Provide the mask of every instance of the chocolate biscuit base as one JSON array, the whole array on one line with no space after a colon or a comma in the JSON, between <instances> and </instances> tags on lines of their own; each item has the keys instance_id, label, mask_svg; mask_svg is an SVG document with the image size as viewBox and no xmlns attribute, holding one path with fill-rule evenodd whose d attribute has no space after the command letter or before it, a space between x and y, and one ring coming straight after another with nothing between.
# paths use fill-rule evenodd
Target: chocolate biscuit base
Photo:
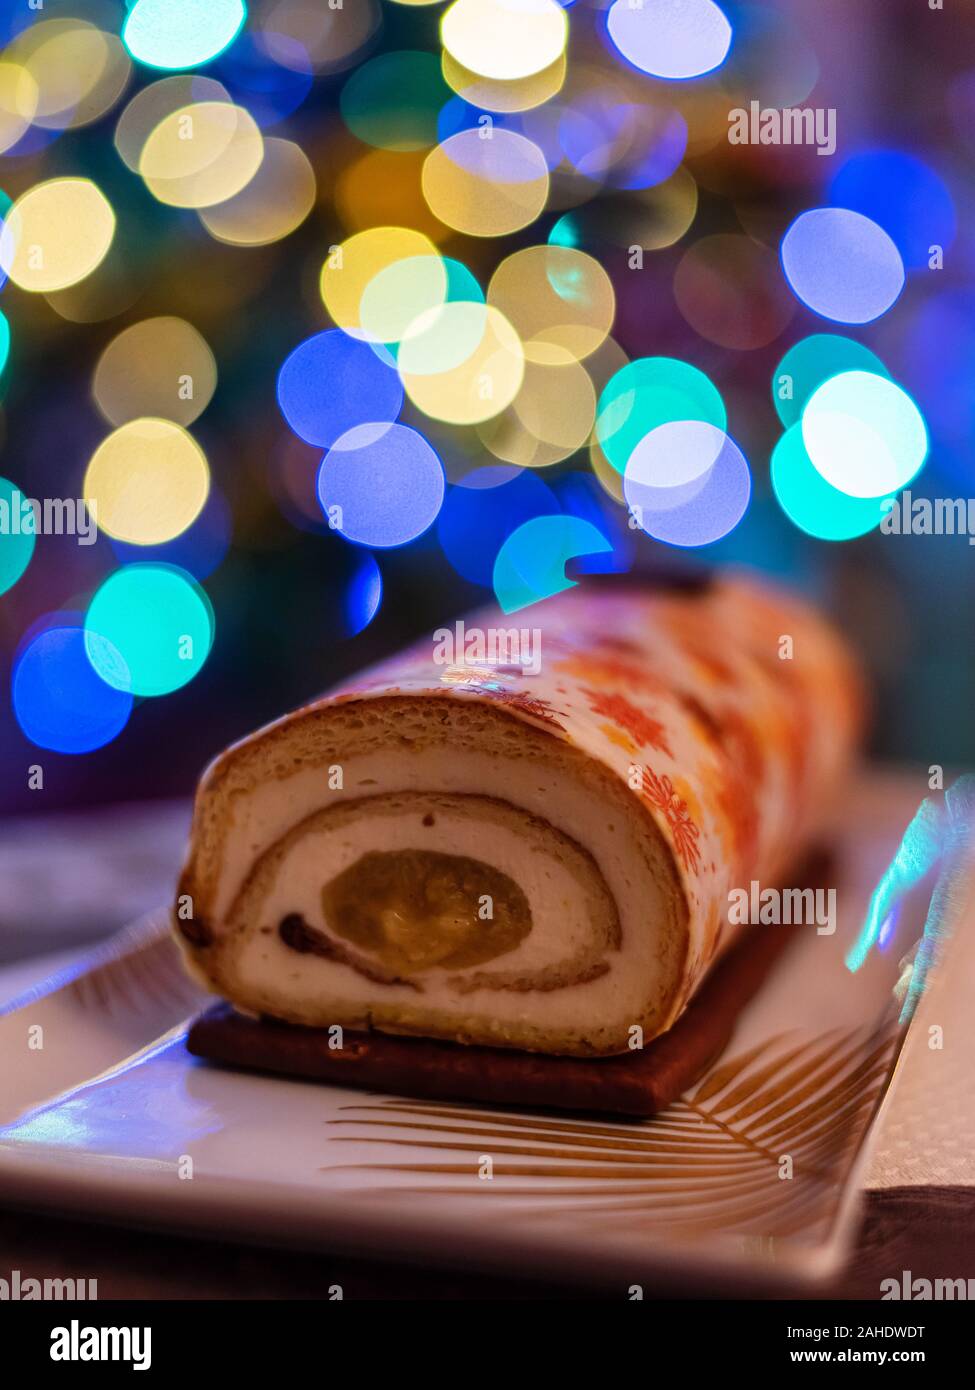
<instances>
[{"instance_id":1,"label":"chocolate biscuit base","mask_svg":"<svg viewBox=\"0 0 975 1390\"><path fill-rule=\"evenodd\" d=\"M658 1113L687 1090L724 1051L743 1007L758 992L782 953L804 927L751 927L716 966L675 1026L643 1048L612 1058L584 1059L345 1030L338 1049L328 1028L312 1028L244 1017L223 1004L200 1017L190 1029L186 1047L194 1056L233 1067L424 1099L471 1101L499 1105L645 1117Z\"/></svg>"}]
</instances>

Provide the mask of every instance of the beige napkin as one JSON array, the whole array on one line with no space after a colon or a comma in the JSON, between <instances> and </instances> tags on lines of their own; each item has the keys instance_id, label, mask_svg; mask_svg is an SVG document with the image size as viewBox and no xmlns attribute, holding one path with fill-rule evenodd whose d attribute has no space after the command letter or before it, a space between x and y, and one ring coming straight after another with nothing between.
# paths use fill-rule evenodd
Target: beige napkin
<instances>
[{"instance_id":1,"label":"beige napkin","mask_svg":"<svg viewBox=\"0 0 975 1390\"><path fill-rule=\"evenodd\" d=\"M919 1007L900 1062L893 1093L880 1127L866 1185L872 1189L925 1185L948 1186L975 1186L975 912L971 912L955 932L944 968L936 975Z\"/></svg>"}]
</instances>

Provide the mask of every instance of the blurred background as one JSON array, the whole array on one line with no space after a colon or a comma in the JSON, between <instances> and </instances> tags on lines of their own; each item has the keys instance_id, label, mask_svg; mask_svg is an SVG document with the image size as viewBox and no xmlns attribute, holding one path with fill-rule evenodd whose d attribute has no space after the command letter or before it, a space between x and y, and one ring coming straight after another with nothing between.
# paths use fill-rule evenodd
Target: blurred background
<instances>
[{"instance_id":1,"label":"blurred background","mask_svg":"<svg viewBox=\"0 0 975 1390\"><path fill-rule=\"evenodd\" d=\"M464 0L454 7L384 0L213 0L166 6L155 0L6 0L0 15L0 252L2 496L80 500L103 486L98 537L0 535L0 815L0 868L11 926L29 910L56 850L68 914L92 934L154 902L180 851L187 798L203 765L225 744L419 635L489 599L499 547L533 516L576 517L604 538L616 569L676 555L707 565L745 562L806 590L832 611L863 653L877 693L871 752L881 760L959 765L975 758L975 680L969 631L974 569L967 536L887 535L843 511L850 494L797 502L772 483L771 456L802 410L776 398L787 352L818 334L834 336L805 350L816 379L858 368L895 381L927 425L930 452L908 483L915 497L968 498L975 396L975 257L969 233L975 108L975 9L963 0L780 0L776 3L701 0L703 28L645 30L658 2L576 0L560 37L555 1ZM400 390L395 333L366 333L329 284L328 258L358 234L382 227L408 228L420 239L399 256L447 258L448 300L500 305L519 333L539 286L494 272L524 247L561 247L593 326L602 267L615 291L615 316L594 328L599 344L567 355L554 394L536 382L501 413L458 424L424 368ZM717 388L751 495L676 547L629 524L621 467L598 424L619 396L626 362L651 356L688 362ZM424 483L374 489L356 536L328 526L340 433L378 417L418 432ZM806 211L852 209L878 228L904 279L861 312L856 265L846 282L830 237L789 259L783 244ZM729 141L729 112L751 106L835 112L835 149ZM133 519L124 497L146 437L125 427L143 416L173 422L151 445L176 482L152 516ZM194 110L218 129L205 168L188 164L178 122ZM297 348L345 328L323 403L313 346L282 370ZM198 633L192 655L174 675L152 646L174 627ZM35 227L57 253L42 267L30 262ZM385 415L369 413L391 380L399 393ZM397 263L380 236L370 274ZM146 676L128 684L113 665L119 654ZM45 897L52 946L61 908ZM839 308L819 282L839 273ZM118 816L117 803L160 803Z\"/></svg>"}]
</instances>

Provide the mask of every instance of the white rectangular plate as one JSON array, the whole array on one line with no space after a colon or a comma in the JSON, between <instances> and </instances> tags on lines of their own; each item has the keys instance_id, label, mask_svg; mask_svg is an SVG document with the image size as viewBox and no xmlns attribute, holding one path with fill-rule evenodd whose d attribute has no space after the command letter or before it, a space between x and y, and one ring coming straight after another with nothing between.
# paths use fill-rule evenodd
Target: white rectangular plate
<instances>
[{"instance_id":1,"label":"white rectangular plate","mask_svg":"<svg viewBox=\"0 0 975 1390\"><path fill-rule=\"evenodd\" d=\"M190 1058L184 1047L186 1021L208 1001L185 976L162 914L122 933L67 978L55 979L13 1004L0 1020L0 1199L136 1224L486 1267L620 1281L621 1288L665 1274L672 1289L727 1277L739 1291L805 1289L835 1273L851 1244L866 1157L881 1120L904 1039L892 998L898 959L918 935L925 903L917 899L900 915L895 942L851 976L842 954L859 929L867 901L919 799L915 790L873 781L857 789L838 835L837 932L830 937L809 927L746 1011L724 1056L680 1101L652 1121L609 1121L410 1100L218 1069Z\"/></svg>"}]
</instances>

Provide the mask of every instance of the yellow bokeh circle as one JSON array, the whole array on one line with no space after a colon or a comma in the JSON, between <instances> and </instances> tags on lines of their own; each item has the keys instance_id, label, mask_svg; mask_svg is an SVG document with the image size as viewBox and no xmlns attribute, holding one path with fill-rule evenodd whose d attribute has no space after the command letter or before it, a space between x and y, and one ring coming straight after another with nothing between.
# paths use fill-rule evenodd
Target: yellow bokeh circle
<instances>
[{"instance_id":1,"label":"yellow bokeh circle","mask_svg":"<svg viewBox=\"0 0 975 1390\"><path fill-rule=\"evenodd\" d=\"M511 404L521 387L525 368L523 348L517 333L505 317L494 307L470 304L462 307L478 310L482 325L480 338L473 350L457 365L444 372L413 373L399 369L406 393L417 408L432 418L453 424L475 424L498 414ZM447 305L441 313L456 309L457 305Z\"/></svg>"},{"instance_id":2,"label":"yellow bokeh circle","mask_svg":"<svg viewBox=\"0 0 975 1390\"><path fill-rule=\"evenodd\" d=\"M25 66L5 59L0 61L0 154L14 147L29 128L38 108L39 92L36 80Z\"/></svg>"},{"instance_id":3,"label":"yellow bokeh circle","mask_svg":"<svg viewBox=\"0 0 975 1390\"><path fill-rule=\"evenodd\" d=\"M199 210L200 219L214 238L225 243L243 246L265 245L283 239L296 229L311 212L316 196L316 181L312 165L302 149L292 141L270 137L264 143L263 161L253 179L239 193L215 206Z\"/></svg>"},{"instance_id":4,"label":"yellow bokeh circle","mask_svg":"<svg viewBox=\"0 0 975 1390\"><path fill-rule=\"evenodd\" d=\"M565 49L568 35L568 21L565 11L556 0L455 0L441 20L441 37L445 49L457 62L471 71L492 79L509 81L529 77L554 64Z\"/></svg>"},{"instance_id":5,"label":"yellow bokeh circle","mask_svg":"<svg viewBox=\"0 0 975 1390\"><path fill-rule=\"evenodd\" d=\"M195 102L178 109L163 118L146 140L140 156L139 171L149 189L159 201L172 206L204 208L221 203L239 193L252 179L261 165L264 149L261 132L250 113L244 108L220 101Z\"/></svg>"},{"instance_id":6,"label":"yellow bokeh circle","mask_svg":"<svg viewBox=\"0 0 975 1390\"><path fill-rule=\"evenodd\" d=\"M104 440L94 453L86 471L83 488L85 502L101 530L112 537L136 545L158 545L179 536L198 516L209 493L209 470L205 454L189 433L179 425L163 419L141 418L122 425Z\"/></svg>"},{"instance_id":7,"label":"yellow bokeh circle","mask_svg":"<svg viewBox=\"0 0 975 1390\"><path fill-rule=\"evenodd\" d=\"M441 256L410 257L397 261L381 270L367 285L360 300L361 329L369 341L387 343L400 342L409 335L418 321L441 308L447 298L448 280L446 268Z\"/></svg>"},{"instance_id":8,"label":"yellow bokeh circle","mask_svg":"<svg viewBox=\"0 0 975 1390\"><path fill-rule=\"evenodd\" d=\"M31 293L46 293L66 288L91 274L107 254L114 235L116 222L112 208L104 194L92 181L82 178L57 178L36 185L18 198L7 213L0 236L0 265L14 283Z\"/></svg>"},{"instance_id":9,"label":"yellow bokeh circle","mask_svg":"<svg viewBox=\"0 0 975 1390\"><path fill-rule=\"evenodd\" d=\"M528 360L525 364L524 381L511 405L499 415L477 427L482 442L498 459L523 467L547 467L569 457L588 442L594 425L596 408L596 392L586 368L576 360L554 365L542 365Z\"/></svg>"},{"instance_id":10,"label":"yellow bokeh circle","mask_svg":"<svg viewBox=\"0 0 975 1390\"><path fill-rule=\"evenodd\" d=\"M76 128L90 124L105 114L121 96L130 78L132 64L118 36L101 30L87 21L74 18L40 20L24 29L9 46L8 56L28 70L37 84L39 98L33 124L50 129Z\"/></svg>"},{"instance_id":11,"label":"yellow bokeh circle","mask_svg":"<svg viewBox=\"0 0 975 1390\"><path fill-rule=\"evenodd\" d=\"M458 300L447 302L421 313L410 323L400 342L397 364L401 373L413 376L428 375L445 375L469 360L481 345L487 324L487 307L483 302Z\"/></svg>"},{"instance_id":12,"label":"yellow bokeh circle","mask_svg":"<svg viewBox=\"0 0 975 1390\"><path fill-rule=\"evenodd\" d=\"M510 113L530 110L542 105L559 93L565 81L567 68L566 56L562 54L549 66L525 78L506 81L485 77L465 67L445 50L442 56L442 73L449 87L470 104L488 112Z\"/></svg>"},{"instance_id":13,"label":"yellow bokeh circle","mask_svg":"<svg viewBox=\"0 0 975 1390\"><path fill-rule=\"evenodd\" d=\"M331 249L324 263L320 278L320 293L325 306L335 323L352 336L373 341L383 340L363 325L361 315L363 299L367 289L376 278L400 261L416 258L434 258L439 261L439 253L431 240L420 232L405 227L381 226L357 233Z\"/></svg>"},{"instance_id":14,"label":"yellow bokeh circle","mask_svg":"<svg viewBox=\"0 0 975 1390\"><path fill-rule=\"evenodd\" d=\"M163 316L143 320L124 329L105 348L95 369L92 392L103 416L116 426L141 417L159 417L186 426L198 417L209 403L216 386L217 372L214 356L204 338L191 324L178 317Z\"/></svg>"},{"instance_id":15,"label":"yellow bokeh circle","mask_svg":"<svg viewBox=\"0 0 975 1390\"><path fill-rule=\"evenodd\" d=\"M544 209L549 193L549 171L544 155L533 141L503 127L461 130L430 151L422 168L422 189L428 205L438 219L459 232L478 237L494 237L511 234L533 223Z\"/></svg>"},{"instance_id":16,"label":"yellow bokeh circle","mask_svg":"<svg viewBox=\"0 0 975 1390\"><path fill-rule=\"evenodd\" d=\"M603 343L612 326L615 313L615 294L609 275L594 258L573 248L554 245L537 245L514 253L501 262L488 284L487 299L511 320L523 341L527 358L541 364L555 365L586 358Z\"/></svg>"},{"instance_id":17,"label":"yellow bokeh circle","mask_svg":"<svg viewBox=\"0 0 975 1390\"><path fill-rule=\"evenodd\" d=\"M222 84L212 78L193 73L162 78L137 91L127 103L119 116L115 130L114 143L120 158L132 172L138 173L142 151L148 138L164 118L176 111L198 102L206 101L231 103L230 94Z\"/></svg>"}]
</instances>

